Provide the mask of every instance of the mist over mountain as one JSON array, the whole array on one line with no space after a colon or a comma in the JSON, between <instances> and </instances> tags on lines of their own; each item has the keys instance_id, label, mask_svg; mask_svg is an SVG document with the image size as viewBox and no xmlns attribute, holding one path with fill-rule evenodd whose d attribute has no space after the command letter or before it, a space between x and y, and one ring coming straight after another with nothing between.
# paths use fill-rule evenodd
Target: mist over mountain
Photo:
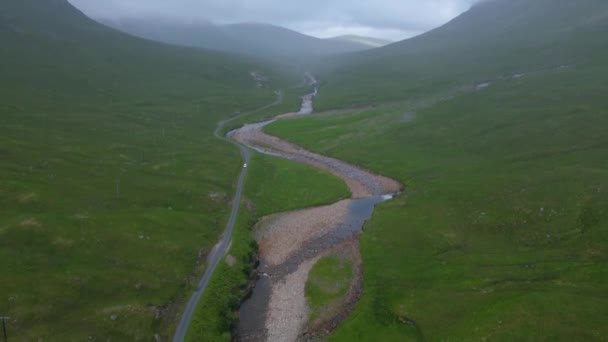
<instances>
[{"instance_id":1,"label":"mist over mountain","mask_svg":"<svg viewBox=\"0 0 608 342\"><path fill-rule=\"evenodd\" d=\"M256 1L248 0L126 0L119 1L115 0L102 1L96 0L69 0L92 18L118 19L123 18L171 18L177 22L205 19L221 24L248 23L266 23L290 29L320 38L327 38L345 35L355 35L369 37L376 37L396 41L417 35L439 26L467 10L477 0L399 0L352 1L348 0L311 0L306 2L273 0Z\"/></svg>"},{"instance_id":2,"label":"mist over mountain","mask_svg":"<svg viewBox=\"0 0 608 342\"><path fill-rule=\"evenodd\" d=\"M333 38L329 38L330 40L339 41L346 41L353 42L365 45L374 48L385 46L393 43L393 41L377 38L360 36L356 35L345 35L339 36Z\"/></svg>"},{"instance_id":3,"label":"mist over mountain","mask_svg":"<svg viewBox=\"0 0 608 342\"><path fill-rule=\"evenodd\" d=\"M144 38L172 44L218 50L254 56L278 58L283 57L315 57L361 51L384 45L385 41L362 37L357 39L353 37L334 39L322 39L310 36L275 25L255 23L249 23L218 25L205 21L181 21L158 18L130 18L113 20L107 19L99 19L104 24L127 33Z\"/></svg>"}]
</instances>

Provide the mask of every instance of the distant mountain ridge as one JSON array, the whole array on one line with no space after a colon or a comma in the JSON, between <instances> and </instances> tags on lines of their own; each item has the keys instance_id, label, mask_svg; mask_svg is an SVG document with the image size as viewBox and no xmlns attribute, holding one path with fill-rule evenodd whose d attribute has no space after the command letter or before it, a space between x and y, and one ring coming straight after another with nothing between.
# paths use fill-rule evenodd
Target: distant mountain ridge
<instances>
[{"instance_id":1,"label":"distant mountain ridge","mask_svg":"<svg viewBox=\"0 0 608 342\"><path fill-rule=\"evenodd\" d=\"M575 64L594 58L608 49L608 40L604 34L608 29L608 2L604 0L581 0L577 1L559 0L493 0L479 2L469 10L442 26L415 37L372 50L357 52L341 58L327 58L318 64L317 75L326 75L325 94L332 93L346 103L353 101L365 103L403 98L404 94L411 96L424 94L427 87L435 89L438 85L446 89L511 75ZM379 80L383 82L368 82L367 87L353 87L360 79ZM323 105L323 95L317 101L320 109Z\"/></svg>"},{"instance_id":2,"label":"distant mountain ridge","mask_svg":"<svg viewBox=\"0 0 608 342\"><path fill-rule=\"evenodd\" d=\"M354 35L342 35L344 36L339 36L327 39L331 40L338 41L347 41L359 43L368 46L372 48L376 48L385 46L394 43L393 41L378 38L362 36Z\"/></svg>"},{"instance_id":3,"label":"distant mountain ridge","mask_svg":"<svg viewBox=\"0 0 608 342\"><path fill-rule=\"evenodd\" d=\"M218 50L261 57L290 57L297 56L312 57L348 53L362 51L385 45L389 42L366 37L347 36L328 39L322 39L306 35L289 29L274 25L259 23L249 23L218 25L203 21L194 23L180 22L168 20L127 18L115 20L99 19L103 24L136 36L172 44Z\"/></svg>"}]
</instances>

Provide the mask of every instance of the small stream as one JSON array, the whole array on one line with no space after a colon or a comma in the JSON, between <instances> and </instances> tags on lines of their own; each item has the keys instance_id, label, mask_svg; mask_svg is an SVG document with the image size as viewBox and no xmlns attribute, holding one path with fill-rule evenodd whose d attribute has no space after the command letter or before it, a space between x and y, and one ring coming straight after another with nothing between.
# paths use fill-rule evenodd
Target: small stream
<instances>
[{"instance_id":1,"label":"small stream","mask_svg":"<svg viewBox=\"0 0 608 342\"><path fill-rule=\"evenodd\" d=\"M305 76L309 80L308 85L313 87L313 92L302 97L302 103L301 108L298 114L305 115L312 114L314 111L313 101L314 97L318 95L318 83L316 79L310 73L306 73Z\"/></svg>"}]
</instances>

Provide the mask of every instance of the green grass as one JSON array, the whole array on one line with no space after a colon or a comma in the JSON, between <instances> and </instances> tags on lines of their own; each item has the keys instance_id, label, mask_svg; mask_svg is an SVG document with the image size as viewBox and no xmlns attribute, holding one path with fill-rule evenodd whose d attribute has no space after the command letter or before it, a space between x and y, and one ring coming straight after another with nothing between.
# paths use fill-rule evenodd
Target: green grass
<instances>
[{"instance_id":1,"label":"green grass","mask_svg":"<svg viewBox=\"0 0 608 342\"><path fill-rule=\"evenodd\" d=\"M229 253L229 257L234 258L234 264L230 265L226 262L226 258L220 263L198 305L194 317L187 334L186 341L232 341L231 331L232 325L237 316L235 310L239 307L243 291L249 281L249 276L252 269L253 256L256 251L255 242L252 238L251 228L254 223L253 214L242 204L233 235L232 243Z\"/></svg>"},{"instance_id":2,"label":"green grass","mask_svg":"<svg viewBox=\"0 0 608 342\"><path fill-rule=\"evenodd\" d=\"M224 262L219 266L197 308L193 322L188 332L187 341L231 341L231 327L236 317L235 313L240 303L242 292L249 280L252 256L256 250L252 230L256 220L269 214L330 203L349 196L348 189L342 180L328 173L306 165L256 153L249 165L244 194L244 204L239 212L239 218L235 229L232 246L229 252L237 261L232 267Z\"/></svg>"},{"instance_id":3,"label":"green grass","mask_svg":"<svg viewBox=\"0 0 608 342\"><path fill-rule=\"evenodd\" d=\"M608 159L608 139L603 129L608 123L608 103L604 79L608 71L599 58L595 63L580 64L568 70L546 72L516 80L499 82L484 91L469 93L427 108L393 105L353 114L317 115L302 119L278 122L268 127L267 131L319 152L357 164L407 183L407 193L380 206L365 227L361 242L365 277L365 294L352 315L329 339L335 341L370 340L401 341L410 339L443 340L489 339L494 340L602 340L608 333L604 322L608 315Z\"/></svg>"},{"instance_id":4,"label":"green grass","mask_svg":"<svg viewBox=\"0 0 608 342\"><path fill-rule=\"evenodd\" d=\"M313 321L320 316L334 304L340 301L346 294L351 284L353 276L353 265L351 261L345 258L341 258L336 256L328 256L322 258L314 265L309 274L305 288L306 298L311 310L310 320Z\"/></svg>"},{"instance_id":5,"label":"green grass","mask_svg":"<svg viewBox=\"0 0 608 342\"><path fill-rule=\"evenodd\" d=\"M328 204L350 197L350 191L344 182L339 178L327 172L307 165L265 155L257 154L250 164L247 189L245 193L246 197L254 203L256 216L261 217L275 213Z\"/></svg>"}]
</instances>

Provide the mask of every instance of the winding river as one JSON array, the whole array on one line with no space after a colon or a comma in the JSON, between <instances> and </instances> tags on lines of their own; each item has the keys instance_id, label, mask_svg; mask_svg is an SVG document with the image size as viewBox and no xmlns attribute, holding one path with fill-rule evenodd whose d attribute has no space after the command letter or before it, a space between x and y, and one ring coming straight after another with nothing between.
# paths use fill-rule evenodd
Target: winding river
<instances>
[{"instance_id":1,"label":"winding river","mask_svg":"<svg viewBox=\"0 0 608 342\"><path fill-rule=\"evenodd\" d=\"M236 333L239 341L294 341L305 338L309 312L305 297L304 287L310 270L319 259L330 252L342 249L355 249L358 255L358 241L364 224L371 216L377 204L390 198L402 190L402 185L398 182L336 159L313 153L293 144L263 132L264 127L277 120L282 120L311 114L313 110L313 101L318 92L317 82L311 74L307 73L309 84L315 91L303 97L300 112L280 115L271 120L245 126L229 133L229 138L258 152L307 164L328 171L344 180L352 193L352 198L326 206L273 215L262 219L256 228L256 239L260 247L259 253L260 261L256 283L251 296L243 302L239 312L240 318ZM357 301L361 293L362 283L362 271L360 261L356 267L354 280L349 293L351 305ZM333 325L338 324L341 318L333 318Z\"/></svg>"}]
</instances>

